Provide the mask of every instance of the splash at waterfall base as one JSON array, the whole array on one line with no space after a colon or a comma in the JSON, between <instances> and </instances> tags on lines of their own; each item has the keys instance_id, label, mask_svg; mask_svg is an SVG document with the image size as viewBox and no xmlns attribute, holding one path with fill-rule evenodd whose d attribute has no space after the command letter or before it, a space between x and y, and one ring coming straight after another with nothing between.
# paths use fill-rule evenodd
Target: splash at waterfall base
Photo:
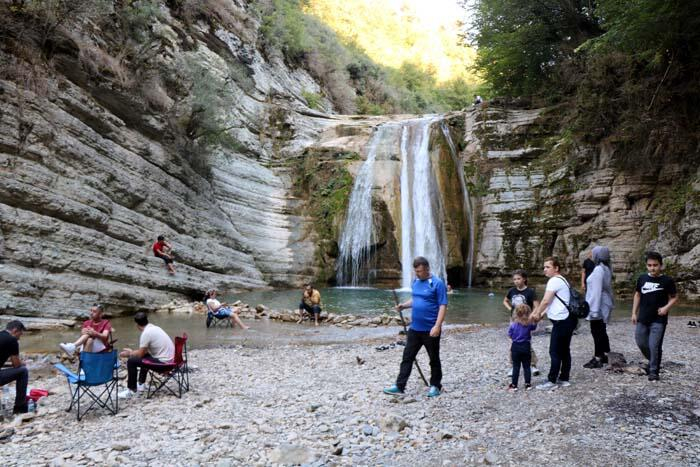
<instances>
[{"instance_id":1,"label":"splash at waterfall base","mask_svg":"<svg viewBox=\"0 0 700 467\"><path fill-rule=\"evenodd\" d=\"M403 466L498 464L509 465L697 465L698 424L696 330L687 328L683 319L671 316L664 347L667 360L661 382L652 385L641 375L584 369L579 364L589 359L592 342L585 332L574 337L572 344L573 361L572 385L544 395L536 391L507 393L508 345L505 326L472 328L470 332L446 330L441 346L445 392L435 400L429 400L416 374L410 379L405 399L381 396L381 388L393 380L402 347L375 352L374 347L391 339L316 345L229 346L190 351L192 389L180 399L174 397L136 398L120 405L120 413L115 418L98 412L79 422L64 410L69 400L64 378L50 377L31 383L50 390L52 395L41 399L36 416L10 428L15 432L0 447L1 465L170 465L174 464L241 465L298 464L321 465L392 465ZM639 358L630 324L614 322L609 328L611 343L630 360ZM546 356L548 336L535 336L532 343L537 352ZM420 364L427 365L426 353L419 353Z\"/></svg>"}]
</instances>

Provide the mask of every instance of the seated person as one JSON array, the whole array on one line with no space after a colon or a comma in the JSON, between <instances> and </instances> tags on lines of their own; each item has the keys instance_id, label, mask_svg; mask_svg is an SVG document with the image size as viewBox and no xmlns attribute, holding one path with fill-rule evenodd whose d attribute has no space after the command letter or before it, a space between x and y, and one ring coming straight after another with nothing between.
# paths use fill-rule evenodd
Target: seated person
<instances>
[{"instance_id":1,"label":"seated person","mask_svg":"<svg viewBox=\"0 0 700 467\"><path fill-rule=\"evenodd\" d=\"M127 389L118 394L119 398L130 398L136 396L138 390L143 392L149 368L149 364L143 361L146 358L157 363L165 363L170 362L174 359L175 351L175 347L171 338L159 327L149 323L146 313L139 312L134 315L134 320L138 328L141 333L139 345L139 349L135 350L125 348L120 354L121 357L128 358L127 365ZM138 387L137 384L137 376L138 368L141 368L138 378Z\"/></svg>"},{"instance_id":2,"label":"seated person","mask_svg":"<svg viewBox=\"0 0 700 467\"><path fill-rule=\"evenodd\" d=\"M211 318L210 314L218 318L224 318L229 317L238 325L243 329L249 329L249 327L243 324L239 316L240 308L236 307L230 307L228 304L219 302L216 298L217 294L217 289L209 289L205 296L205 301L208 310L207 325L209 325Z\"/></svg>"},{"instance_id":3,"label":"seated person","mask_svg":"<svg viewBox=\"0 0 700 467\"><path fill-rule=\"evenodd\" d=\"M64 352L70 356L74 355L76 349L88 352L105 352L111 350L110 337L112 330L111 324L108 320L103 318L103 309L102 305L95 303L90 310L90 318L83 323L81 331L81 335L74 343L60 343L59 346Z\"/></svg>"},{"instance_id":4,"label":"seated person","mask_svg":"<svg viewBox=\"0 0 700 467\"><path fill-rule=\"evenodd\" d=\"M19 357L19 340L26 328L20 320L13 320L8 323L5 330L0 333L0 367L4 366L9 357L12 368L0 368L0 386L3 386L13 381L16 382L16 393L13 413L24 413L28 412L28 408L26 400L26 394L28 382L28 370Z\"/></svg>"},{"instance_id":5,"label":"seated person","mask_svg":"<svg viewBox=\"0 0 700 467\"><path fill-rule=\"evenodd\" d=\"M315 321L315 325L318 326L318 321L321 310L321 296L319 291L313 288L312 284L305 284L301 302L299 306L300 320L296 323L301 323L306 313L313 314Z\"/></svg>"}]
</instances>

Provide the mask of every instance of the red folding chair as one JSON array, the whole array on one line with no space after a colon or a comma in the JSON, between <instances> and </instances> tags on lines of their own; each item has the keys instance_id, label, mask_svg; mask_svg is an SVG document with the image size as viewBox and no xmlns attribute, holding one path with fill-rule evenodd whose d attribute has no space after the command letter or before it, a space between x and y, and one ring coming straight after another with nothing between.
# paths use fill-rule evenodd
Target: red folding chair
<instances>
[{"instance_id":1,"label":"red folding chair","mask_svg":"<svg viewBox=\"0 0 700 467\"><path fill-rule=\"evenodd\" d=\"M175 336L175 352L174 359L169 362L156 362L147 358L142 361L148 365L150 375L147 398L150 398L158 392L162 390L166 390L171 394L181 398L183 393L189 391L189 373L187 363L187 334L183 333L182 337Z\"/></svg>"}]
</instances>

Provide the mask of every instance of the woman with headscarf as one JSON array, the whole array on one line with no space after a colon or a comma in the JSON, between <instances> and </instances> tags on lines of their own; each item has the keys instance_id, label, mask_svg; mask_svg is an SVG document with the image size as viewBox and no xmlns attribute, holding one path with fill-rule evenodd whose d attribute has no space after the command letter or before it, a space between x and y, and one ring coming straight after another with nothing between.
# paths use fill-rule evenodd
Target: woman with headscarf
<instances>
[{"instance_id":1,"label":"woman with headscarf","mask_svg":"<svg viewBox=\"0 0 700 467\"><path fill-rule=\"evenodd\" d=\"M614 304L612 286L612 275L610 261L610 253L608 248L603 246L595 246L592 251L592 259L595 265L593 271L586 280L586 300L591 310L586 318L589 322L594 344L594 357L587 363L582 366L586 368L601 368L608 360L606 354L610 351L609 340L606 329Z\"/></svg>"}]
</instances>

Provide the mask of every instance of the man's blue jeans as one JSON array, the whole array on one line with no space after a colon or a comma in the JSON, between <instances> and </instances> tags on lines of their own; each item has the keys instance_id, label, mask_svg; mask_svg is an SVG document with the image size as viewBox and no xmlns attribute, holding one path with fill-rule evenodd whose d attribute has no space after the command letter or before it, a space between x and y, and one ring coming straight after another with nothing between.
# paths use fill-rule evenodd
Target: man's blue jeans
<instances>
[{"instance_id":1,"label":"man's blue jeans","mask_svg":"<svg viewBox=\"0 0 700 467\"><path fill-rule=\"evenodd\" d=\"M662 345L667 324L656 322L648 324L637 322L635 333L635 340L640 350L649 361L649 374L658 375L660 367L662 355Z\"/></svg>"}]
</instances>

